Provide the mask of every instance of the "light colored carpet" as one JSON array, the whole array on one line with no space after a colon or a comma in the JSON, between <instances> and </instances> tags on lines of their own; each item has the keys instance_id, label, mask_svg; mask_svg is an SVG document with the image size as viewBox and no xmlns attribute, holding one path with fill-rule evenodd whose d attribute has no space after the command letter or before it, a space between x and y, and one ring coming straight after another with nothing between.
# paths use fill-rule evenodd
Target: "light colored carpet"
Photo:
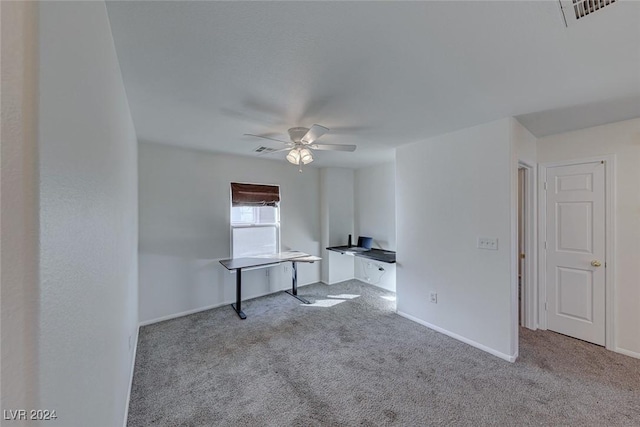
<instances>
[{"instance_id":1,"label":"light colored carpet","mask_svg":"<svg viewBox=\"0 0 640 427\"><path fill-rule=\"evenodd\" d=\"M232 426L330 426L521 425L640 426L640 360L610 352L605 349L551 332L520 330L520 357L516 363L509 363L394 314L393 293L355 281L330 286L316 284L300 288L299 293L317 303L308 307L282 292L246 302L243 306L248 318L241 321L228 306L141 328L129 414L129 426Z\"/></svg>"}]
</instances>

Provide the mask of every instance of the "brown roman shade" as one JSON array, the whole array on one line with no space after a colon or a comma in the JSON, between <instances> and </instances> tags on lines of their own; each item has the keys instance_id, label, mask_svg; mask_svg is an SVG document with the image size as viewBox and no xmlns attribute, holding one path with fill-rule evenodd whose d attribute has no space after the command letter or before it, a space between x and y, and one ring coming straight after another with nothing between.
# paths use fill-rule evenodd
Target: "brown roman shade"
<instances>
[{"instance_id":1,"label":"brown roman shade","mask_svg":"<svg viewBox=\"0 0 640 427\"><path fill-rule=\"evenodd\" d=\"M276 206L280 199L279 186L254 184L235 183L231 183L232 206Z\"/></svg>"}]
</instances>

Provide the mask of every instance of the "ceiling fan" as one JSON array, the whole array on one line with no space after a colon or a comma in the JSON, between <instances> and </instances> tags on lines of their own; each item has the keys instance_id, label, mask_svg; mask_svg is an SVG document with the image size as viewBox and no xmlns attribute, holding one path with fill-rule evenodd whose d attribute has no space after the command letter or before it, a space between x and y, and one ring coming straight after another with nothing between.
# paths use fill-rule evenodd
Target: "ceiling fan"
<instances>
[{"instance_id":1,"label":"ceiling fan","mask_svg":"<svg viewBox=\"0 0 640 427\"><path fill-rule=\"evenodd\" d=\"M305 165L313 162L313 150L344 151L352 152L356 150L356 145L334 144L320 144L316 143L317 139L329 131L329 129L320 125L314 124L311 128L301 127L294 127L287 130L291 141L284 141L270 137L252 134L245 134L243 135L256 137L270 140L285 144L285 147L268 153L272 154L277 152L288 151L286 158L289 162L300 167L300 173L303 164Z\"/></svg>"}]
</instances>

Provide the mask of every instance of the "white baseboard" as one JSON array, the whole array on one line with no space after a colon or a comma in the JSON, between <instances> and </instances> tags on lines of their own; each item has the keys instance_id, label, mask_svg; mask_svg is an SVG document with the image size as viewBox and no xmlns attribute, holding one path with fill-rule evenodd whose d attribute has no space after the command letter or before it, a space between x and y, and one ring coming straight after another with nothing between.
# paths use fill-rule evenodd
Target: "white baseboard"
<instances>
[{"instance_id":1,"label":"white baseboard","mask_svg":"<svg viewBox=\"0 0 640 427\"><path fill-rule=\"evenodd\" d=\"M127 427L128 417L130 402L132 386L136 359L140 325L136 329L134 340L134 344L130 372L129 384L128 391L126 399L126 405L125 410L123 427Z\"/></svg>"},{"instance_id":2,"label":"white baseboard","mask_svg":"<svg viewBox=\"0 0 640 427\"><path fill-rule=\"evenodd\" d=\"M320 283L322 283L329 286L346 282L354 280L360 280L355 277L350 277L352 278L349 278L332 282L329 282L321 280L319 282ZM316 282L314 283L318 283L318 282Z\"/></svg>"},{"instance_id":3,"label":"white baseboard","mask_svg":"<svg viewBox=\"0 0 640 427\"><path fill-rule=\"evenodd\" d=\"M622 354L631 357L635 358L640 359L640 353L632 351L618 347L613 347L615 348L607 348L607 351L608 350ZM543 328L539 327L538 329L543 330L548 330L547 328Z\"/></svg>"},{"instance_id":4,"label":"white baseboard","mask_svg":"<svg viewBox=\"0 0 640 427\"><path fill-rule=\"evenodd\" d=\"M330 286L333 285L349 281L354 280L355 280L355 277L351 277L353 278L349 278L332 282L322 282Z\"/></svg>"},{"instance_id":5,"label":"white baseboard","mask_svg":"<svg viewBox=\"0 0 640 427\"><path fill-rule=\"evenodd\" d=\"M341 281L331 283L323 281L318 282L329 286L351 280L356 280L366 284L374 286L379 288L380 289L385 290L391 292L395 292L394 290L390 290L390 289L379 286L379 284L375 284L368 282L367 282L356 277L352 278L354 279L349 279Z\"/></svg>"},{"instance_id":6,"label":"white baseboard","mask_svg":"<svg viewBox=\"0 0 640 427\"><path fill-rule=\"evenodd\" d=\"M354 280L357 280L361 282L369 285L374 286L378 288L387 291L396 293L395 292L397 291L395 289L393 290L382 286L381 287L379 283L371 283L356 277Z\"/></svg>"},{"instance_id":7,"label":"white baseboard","mask_svg":"<svg viewBox=\"0 0 640 427\"><path fill-rule=\"evenodd\" d=\"M193 309L177 313L174 313L138 323L140 327L150 325L156 323L181 317L216 308L228 305L235 303L235 300L217 303L212 305L200 307ZM273 291L270 291L256 295L250 297L241 301L246 301L268 295L292 289L289 285L281 289ZM308 282L310 283L298 284L297 288L299 288L318 282Z\"/></svg>"},{"instance_id":8,"label":"white baseboard","mask_svg":"<svg viewBox=\"0 0 640 427\"><path fill-rule=\"evenodd\" d=\"M226 305L231 304L227 302L219 303L207 306L200 307L182 312L174 313L156 318L140 322L139 326L141 327L146 326L164 321L173 319L185 316L212 309L220 307Z\"/></svg>"},{"instance_id":9,"label":"white baseboard","mask_svg":"<svg viewBox=\"0 0 640 427\"><path fill-rule=\"evenodd\" d=\"M617 347L614 351L621 354L631 357L635 358L640 359L640 353L624 349Z\"/></svg>"},{"instance_id":10,"label":"white baseboard","mask_svg":"<svg viewBox=\"0 0 640 427\"><path fill-rule=\"evenodd\" d=\"M505 360L514 363L519 354L509 355L501 352L472 340L429 323L408 314L398 311L397 314L408 319L427 327L438 332L460 341Z\"/></svg>"}]
</instances>

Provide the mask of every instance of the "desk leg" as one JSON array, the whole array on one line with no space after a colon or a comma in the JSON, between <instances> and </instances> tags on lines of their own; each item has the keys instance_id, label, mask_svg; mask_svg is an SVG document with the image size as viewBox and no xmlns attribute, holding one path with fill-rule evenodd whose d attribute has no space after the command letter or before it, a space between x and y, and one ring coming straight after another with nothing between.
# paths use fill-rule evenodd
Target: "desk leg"
<instances>
[{"instance_id":1,"label":"desk leg","mask_svg":"<svg viewBox=\"0 0 640 427\"><path fill-rule=\"evenodd\" d=\"M289 290L285 291L288 294L296 298L302 302L306 304L311 304L309 301L297 295L297 264L295 261L291 261L293 266L292 271L292 289L290 292Z\"/></svg>"},{"instance_id":2,"label":"desk leg","mask_svg":"<svg viewBox=\"0 0 640 427\"><path fill-rule=\"evenodd\" d=\"M236 303L231 305L241 319L246 319L246 314L242 311L241 306L241 269L236 269Z\"/></svg>"}]
</instances>

